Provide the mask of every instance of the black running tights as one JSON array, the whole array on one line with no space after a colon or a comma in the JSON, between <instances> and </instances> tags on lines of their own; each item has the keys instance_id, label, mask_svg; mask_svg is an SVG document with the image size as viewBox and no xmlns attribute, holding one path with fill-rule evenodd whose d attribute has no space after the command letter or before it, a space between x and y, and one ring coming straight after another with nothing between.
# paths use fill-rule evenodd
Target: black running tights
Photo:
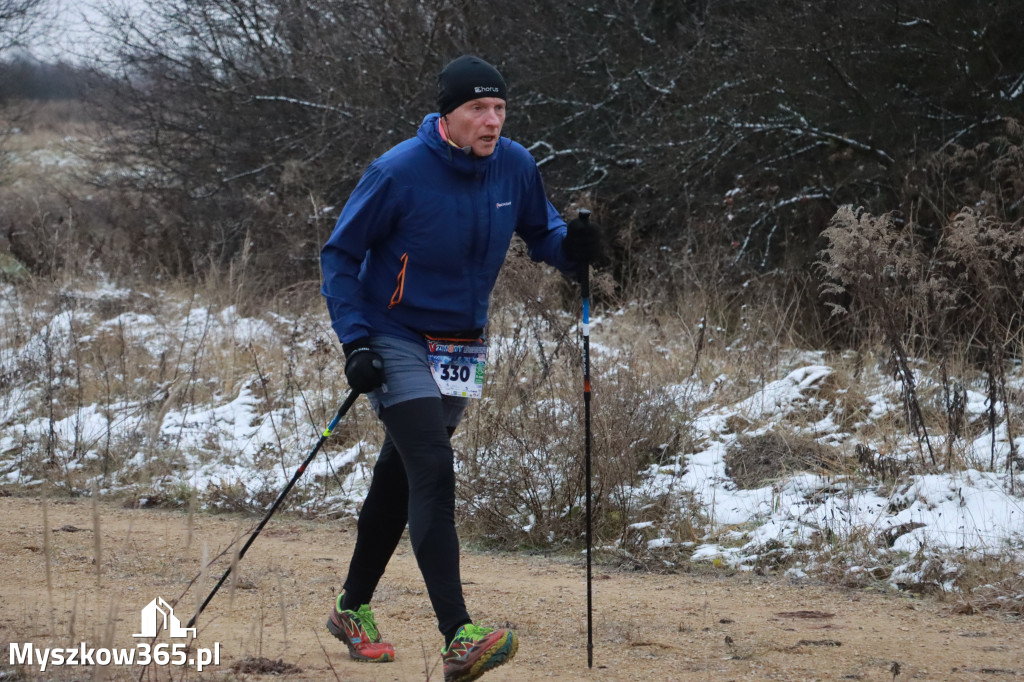
<instances>
[{"instance_id":1,"label":"black running tights","mask_svg":"<svg viewBox=\"0 0 1024 682\"><path fill-rule=\"evenodd\" d=\"M454 457L450 442L450 430L445 426L441 398L421 398L403 402L381 410L380 417L386 429L386 438L374 469L370 488L358 519L356 544L345 585L345 603L368 604L408 522L411 543L442 633L447 633L470 620L465 606L459 570L459 545L454 522L455 492Z\"/></svg>"}]
</instances>

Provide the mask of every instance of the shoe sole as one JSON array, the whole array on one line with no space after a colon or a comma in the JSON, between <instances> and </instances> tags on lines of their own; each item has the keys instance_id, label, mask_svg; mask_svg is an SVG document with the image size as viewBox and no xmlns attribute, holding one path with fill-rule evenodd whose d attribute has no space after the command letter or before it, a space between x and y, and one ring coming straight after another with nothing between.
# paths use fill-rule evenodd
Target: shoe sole
<instances>
[{"instance_id":1,"label":"shoe sole","mask_svg":"<svg viewBox=\"0 0 1024 682\"><path fill-rule=\"evenodd\" d=\"M484 652L477 661L468 668L449 676L444 677L445 682L470 682L479 678L485 673L510 661L518 651L518 638L514 631L509 631L506 637L499 640Z\"/></svg>"},{"instance_id":2,"label":"shoe sole","mask_svg":"<svg viewBox=\"0 0 1024 682\"><path fill-rule=\"evenodd\" d=\"M327 623L327 628L332 635L347 646L350 656L354 660L360 662L368 662L377 663L392 662L394 657L388 654L385 654L376 658L372 658L359 653L354 647L345 633L344 630L334 623L333 618L329 616Z\"/></svg>"}]
</instances>

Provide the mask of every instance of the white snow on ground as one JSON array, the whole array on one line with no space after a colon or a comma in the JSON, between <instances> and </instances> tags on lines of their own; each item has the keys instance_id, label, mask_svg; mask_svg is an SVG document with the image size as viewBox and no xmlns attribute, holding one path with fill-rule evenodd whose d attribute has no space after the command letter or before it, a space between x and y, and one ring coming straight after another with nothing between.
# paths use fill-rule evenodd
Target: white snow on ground
<instances>
[{"instance_id":1,"label":"white snow on ground","mask_svg":"<svg viewBox=\"0 0 1024 682\"><path fill-rule=\"evenodd\" d=\"M810 474L793 475L779 486L741 491L726 476L725 454L734 437L720 435L728 416L737 414L769 424L780 422L796 406L809 400L806 393L831 372L830 368L816 365L797 369L735 405L711 409L695 421L700 436L707 440L705 450L683 456L686 468L651 466L650 479L654 487L692 491L718 527L746 526L747 548L753 550L771 539L789 544L807 542L813 535L827 530L844 536L865 528L877 537L910 524L913 528L895 537L892 550L913 552L926 547L997 552L1024 552L1024 498L1007 493L1005 474L973 470L912 476L909 484L881 494L877 488L862 488ZM1003 460L1009 450L1005 425L996 431L996 462ZM972 449L988 454L992 435L980 436ZM711 546L701 546L693 558L698 559L715 549ZM665 546L667 540L659 539L648 546ZM1024 438L1017 438L1017 450L1024 450ZM974 403L972 409L982 413L983 408ZM741 561L744 553L733 552ZM883 401L875 399L876 409Z\"/></svg>"},{"instance_id":2,"label":"white snow on ground","mask_svg":"<svg viewBox=\"0 0 1024 682\"><path fill-rule=\"evenodd\" d=\"M691 419L693 451L671 453L646 471L641 492L694 499L710 521L710 533L695 541L691 561L714 561L744 569L754 565L767 547L802 548L823 535L849 538L866 536L881 550L909 558L927 551L1024 557L1024 481L1017 480L1016 494L1010 493L1005 465L1010 446L1005 422L992 433L985 431L966 447L967 470L904 476L895 484L807 472L794 474L759 489L741 489L726 474L726 455L741 435L754 436L782 427L850 451L858 443L883 452L840 426L841 406L827 403L823 389L833 371L820 350L785 354L779 379L767 381L731 403L718 396L740 394L727 373L705 383L693 378L662 388L657 399L674 401ZM276 399L269 411L255 375L235 382L231 391L214 391L208 402L163 412L155 437L175 458L172 471L154 483L170 489L182 485L202 491L216 486L240 486L251 499L273 499L318 440L325 425L313 424L303 394L288 400ZM309 339L288 339L297 322L274 313L259 319L244 317L233 306L215 312L190 300L177 304L175 316L126 310L100 320L81 306L69 308L41 321L39 311L26 309L13 288L3 285L0 298L0 324L20 324L25 333L19 347L0 347L0 379L39 372L56 346L79 343L87 320L92 337L105 332L123 333L155 356L206 337L237 344L300 345L310 354L316 347ZM41 483L24 469L24 453L52 436L77 455L65 459L69 470L131 447L125 472L154 464L150 450L138 445L140 428L152 429L153 405L142 402L83 406L52 422L36 407L42 393L38 383L11 381L0 397L0 483L30 485ZM363 441L341 451L335 446L315 458L296 489L296 506L311 513L355 514L367 490L374 450ZM868 406L862 423L876 422L902 413L899 385L877 372L862 380ZM103 284L93 290L64 292L70 299L130 301L133 293ZM922 457L920 446L911 435L883 445L894 460L913 461ZM591 343L596 366L622 363L626 354L604 343ZM985 395L968 389L965 412L981 424L988 406ZM571 417L571 406L554 399L537 407L564 419ZM127 475L115 471L97 480L108 491L120 490ZM667 536L645 539L648 551L668 549L679 542ZM893 583L909 579L915 570L909 560L892 574ZM511 339L492 338L493 353L507 352ZM610 314L592 322L604 331L616 325ZM1024 389L1024 378L1018 365L1009 379L1014 386ZM652 532L652 523L632 524L630 533ZM1014 434L1017 452L1024 452L1024 436ZM732 431L737 422L751 425L743 435ZM811 412L822 417L809 422L800 417ZM325 478L333 481L329 494L323 484ZM933 437L933 447L942 448L942 439ZM789 574L803 575L799 566Z\"/></svg>"},{"instance_id":3,"label":"white snow on ground","mask_svg":"<svg viewBox=\"0 0 1024 682\"><path fill-rule=\"evenodd\" d=\"M1024 488L1018 479L1015 495L1008 492L1006 473L974 470L910 476L908 482L890 489L810 474L794 475L774 486L750 490L738 489L726 474L725 456L736 435L724 434L729 416L739 415L769 426L780 423L793 410L814 400L814 385L832 371L826 366L812 365L795 369L782 380L771 382L749 397L731 406L714 406L694 420L702 450L683 455L684 469L652 466L650 476L664 490L683 488L693 492L718 527L735 529L731 538L742 543L739 547L713 543L700 545L690 560L719 562L742 568L752 566L765 545L799 546L826 532L847 538L865 532L882 546L888 545L892 552L913 556L923 551L952 551L1024 558ZM899 409L898 395L870 395L873 420ZM968 448L975 463L990 462L993 434L985 433ZM997 469L1009 451L1005 423L995 431ZM969 392L967 413L982 415L987 406L979 393ZM911 581L910 561L893 572L891 582ZM907 440L903 459L918 457L912 438ZM1024 451L1024 436L1015 439L1018 453Z\"/></svg>"}]
</instances>

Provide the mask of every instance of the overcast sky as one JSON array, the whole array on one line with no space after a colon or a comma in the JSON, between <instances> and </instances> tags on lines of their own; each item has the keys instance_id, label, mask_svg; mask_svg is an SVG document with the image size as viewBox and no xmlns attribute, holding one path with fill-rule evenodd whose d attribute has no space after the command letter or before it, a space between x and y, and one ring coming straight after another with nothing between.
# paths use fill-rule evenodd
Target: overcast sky
<instances>
[{"instance_id":1,"label":"overcast sky","mask_svg":"<svg viewBox=\"0 0 1024 682\"><path fill-rule=\"evenodd\" d=\"M102 50L102 40L98 37L96 29L107 25L99 8L104 0L49 0L50 5L49 9L50 19L43 27L29 48L32 55L38 59L45 61L62 61L77 62ZM133 0L133 4L137 3L141 4L141 0Z\"/></svg>"}]
</instances>

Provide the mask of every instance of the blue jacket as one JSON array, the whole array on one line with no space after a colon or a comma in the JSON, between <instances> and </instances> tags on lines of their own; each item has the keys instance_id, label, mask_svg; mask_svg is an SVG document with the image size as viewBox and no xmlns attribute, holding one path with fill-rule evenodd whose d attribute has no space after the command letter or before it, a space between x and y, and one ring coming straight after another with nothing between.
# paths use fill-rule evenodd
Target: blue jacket
<instances>
[{"instance_id":1,"label":"blue jacket","mask_svg":"<svg viewBox=\"0 0 1024 682\"><path fill-rule=\"evenodd\" d=\"M525 240L532 260L546 262L568 273L574 268L560 249L566 230L565 223L547 199L537 165L527 149L503 136L492 155L482 158L471 157L442 139L438 129L438 113L426 116L415 138L402 142L372 162L343 208L332 234L321 251L323 290L334 328L343 344L365 336L380 334L423 340L420 333L477 329L485 327L490 295L515 231Z\"/></svg>"}]
</instances>

